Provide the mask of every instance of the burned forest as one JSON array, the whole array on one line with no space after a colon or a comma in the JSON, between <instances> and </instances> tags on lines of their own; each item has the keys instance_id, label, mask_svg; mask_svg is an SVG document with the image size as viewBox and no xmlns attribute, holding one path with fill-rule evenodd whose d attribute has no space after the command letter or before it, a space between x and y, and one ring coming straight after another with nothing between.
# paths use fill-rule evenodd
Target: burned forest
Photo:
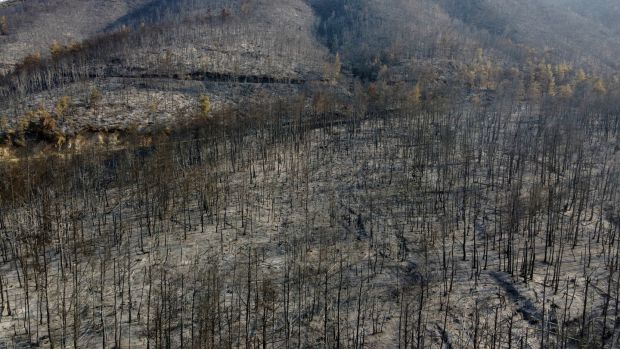
<instances>
[{"instance_id":1,"label":"burned forest","mask_svg":"<svg viewBox=\"0 0 620 349\"><path fill-rule=\"evenodd\" d=\"M615 348L620 346L620 71L616 56L620 39L612 2L568 0L470 0L121 0L106 6L95 0L0 1L0 348Z\"/></svg>"}]
</instances>

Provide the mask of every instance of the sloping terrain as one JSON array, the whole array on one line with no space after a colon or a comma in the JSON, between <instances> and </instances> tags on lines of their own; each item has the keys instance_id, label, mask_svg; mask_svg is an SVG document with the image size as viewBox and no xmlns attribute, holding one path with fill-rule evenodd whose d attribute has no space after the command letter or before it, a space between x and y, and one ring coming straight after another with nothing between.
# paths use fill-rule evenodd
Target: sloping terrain
<instances>
[{"instance_id":1,"label":"sloping terrain","mask_svg":"<svg viewBox=\"0 0 620 349\"><path fill-rule=\"evenodd\" d=\"M339 81L344 93L351 88L350 77L368 81L386 80L390 83L420 84L435 88L445 85L472 84L477 75L498 75L500 70L519 69L526 83L543 64L565 64L586 69L590 76L597 74L611 75L615 69L620 42L613 34L613 23L603 16L606 3L586 8L568 0L523 1L380 0L181 0L144 0L103 2L62 0L46 1L33 0L13 3L0 9L0 16L7 22L5 35L0 35L0 61L8 75L0 85L0 94L5 103L0 104L0 114L14 126L27 113L43 106L49 110L64 96L70 97L73 105L71 121L60 127L73 133L85 128L126 127L137 124L141 128L157 123L175 122L174 110L186 113L195 106L200 95L211 95L215 107L238 104L244 97L238 84L280 84L273 91L290 95L306 91L310 82ZM96 90L103 96L98 108L89 108L91 92ZM166 99L166 110L158 110L151 98L152 93ZM333 80L335 69L344 74ZM125 102L119 105L119 93L123 95Z\"/></svg>"},{"instance_id":2,"label":"sloping terrain","mask_svg":"<svg viewBox=\"0 0 620 349\"><path fill-rule=\"evenodd\" d=\"M0 345L21 347L186 348L284 347L431 348L583 347L614 348L617 344L618 267L620 226L615 218L618 213L620 152L614 148L620 133L620 118L596 113L586 117L552 108L542 120L536 115L500 107L464 112L461 105L454 105L440 113L412 108L371 117L357 111L337 120L331 107L321 114L308 113L294 103L272 102L251 106L252 115L220 115L167 137L122 148L95 147L80 153L13 163L0 168L6 181L0 183L0 288L5 296L0 301Z\"/></svg>"},{"instance_id":3,"label":"sloping terrain","mask_svg":"<svg viewBox=\"0 0 620 349\"><path fill-rule=\"evenodd\" d=\"M168 64L173 66L184 65L189 70L197 70L210 64L209 71L222 73L242 69L240 73L259 75L263 74L284 76L292 73L296 69L302 72L322 70L321 48L315 44L312 31L314 22L312 11L303 1L290 0L262 1L211 0L207 1L115 1L109 6L100 2L58 0L51 2L26 2L4 8L0 14L8 21L8 34L0 37L0 62L7 65L16 63L28 54L39 52L44 59L52 54L54 41L58 42L57 55L75 45L77 49L82 41L94 37L100 40L107 34L125 30L134 31L143 30L131 35L130 41L98 56L104 61L86 63L121 64L123 69L142 69L156 75L162 63L154 65L156 61L168 60Z\"/></svg>"},{"instance_id":4,"label":"sloping terrain","mask_svg":"<svg viewBox=\"0 0 620 349\"><path fill-rule=\"evenodd\" d=\"M597 18L596 11L589 16L583 15L586 9L594 9L597 5L582 1L580 8L567 6L568 1L556 0L528 0L520 1L514 0L492 1L484 0L462 1L442 1L447 12L469 26L488 32L494 40L509 40L515 43L523 44L541 51L550 50L548 57L553 60L563 60L589 66L593 68L618 69L616 56L620 53L620 39L606 20ZM608 10L617 11L617 5L610 5Z\"/></svg>"},{"instance_id":5,"label":"sloping terrain","mask_svg":"<svg viewBox=\"0 0 620 349\"><path fill-rule=\"evenodd\" d=\"M605 26L612 31L612 33L617 34L620 29L620 23L618 23L617 19L620 14L620 4L613 0L593 0L589 1L571 0L549 0L549 2L561 7L570 9L572 11L599 24Z\"/></svg>"},{"instance_id":6,"label":"sloping terrain","mask_svg":"<svg viewBox=\"0 0 620 349\"><path fill-rule=\"evenodd\" d=\"M104 2L95 0L76 1L66 0L25 0L27 1L11 2L8 7L0 8L0 16L4 16L7 21L7 35L0 35L0 67L9 68L27 55L37 52L47 53L54 40L63 45L82 41L101 32L109 25L123 16L149 0L121 0Z\"/></svg>"},{"instance_id":7,"label":"sloping terrain","mask_svg":"<svg viewBox=\"0 0 620 349\"><path fill-rule=\"evenodd\" d=\"M479 47L505 64L525 64L528 59L544 57L549 62L567 62L598 70L617 69L619 38L614 34L613 23L602 16L607 5L594 5L568 6L561 0L528 1L504 0L499 1L481 0L464 1L454 0L379 1L371 0L358 1L342 0L310 0L321 19L318 32L332 50L342 50L350 56L352 62L368 66L379 60L388 67L410 58L422 58L427 60L448 59L463 63L470 63ZM617 5L608 4L611 12L617 11Z\"/></svg>"},{"instance_id":8,"label":"sloping terrain","mask_svg":"<svg viewBox=\"0 0 620 349\"><path fill-rule=\"evenodd\" d=\"M616 348L620 343L620 82L616 70L618 45L613 3L597 0L590 7L574 0L171 0L128 1L23 0L0 5L0 59L5 65L0 87L0 348L473 348Z\"/></svg>"},{"instance_id":9,"label":"sloping terrain","mask_svg":"<svg viewBox=\"0 0 620 349\"><path fill-rule=\"evenodd\" d=\"M0 107L0 115L7 115L14 123L24 114L41 106L50 110L62 96L71 97L72 117L61 121L61 128L74 132L87 127L102 128L152 125L154 120L160 123L172 122L181 113L192 111L200 95L210 95L213 107L240 102L240 98L250 98L255 87L263 86L266 92L273 91L281 95L298 94L302 83L323 79L325 65L333 59L313 35L314 19L311 8L302 1L279 0L246 2L232 1L214 1L188 2L189 9L181 6L184 2L157 1L148 3L105 25L105 29L90 39L76 45L61 45L44 53L33 65L23 64L4 81L4 93L7 103ZM97 108L92 108L91 91L97 91L100 101ZM152 97L158 95L156 103Z\"/></svg>"}]
</instances>

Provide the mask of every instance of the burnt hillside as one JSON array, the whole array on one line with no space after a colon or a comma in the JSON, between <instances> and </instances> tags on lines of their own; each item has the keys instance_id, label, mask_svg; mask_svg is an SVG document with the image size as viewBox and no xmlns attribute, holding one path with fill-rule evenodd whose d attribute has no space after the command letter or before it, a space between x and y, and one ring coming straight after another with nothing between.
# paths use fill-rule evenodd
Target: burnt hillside
<instances>
[{"instance_id":1,"label":"burnt hillside","mask_svg":"<svg viewBox=\"0 0 620 349\"><path fill-rule=\"evenodd\" d=\"M109 0L23 0L0 4L0 261L0 348L189 348L193 349L236 348L492 348L617 348L620 344L620 76L617 71L618 27L612 18L618 7L608 1L546 0Z\"/></svg>"}]
</instances>

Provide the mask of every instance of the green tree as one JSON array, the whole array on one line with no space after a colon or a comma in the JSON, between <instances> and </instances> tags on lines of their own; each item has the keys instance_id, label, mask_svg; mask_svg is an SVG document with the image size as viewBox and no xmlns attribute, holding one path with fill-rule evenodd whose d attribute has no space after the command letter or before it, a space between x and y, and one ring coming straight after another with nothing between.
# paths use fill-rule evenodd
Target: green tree
<instances>
[{"instance_id":1,"label":"green tree","mask_svg":"<svg viewBox=\"0 0 620 349\"><path fill-rule=\"evenodd\" d=\"M533 79L531 80L529 84L527 92L527 97L530 101L535 102L539 101L541 94L542 89L540 84L537 80Z\"/></svg>"},{"instance_id":2,"label":"green tree","mask_svg":"<svg viewBox=\"0 0 620 349\"><path fill-rule=\"evenodd\" d=\"M580 83L586 80L587 78L587 76L583 69L579 69L576 74L575 79L577 83Z\"/></svg>"},{"instance_id":3,"label":"green tree","mask_svg":"<svg viewBox=\"0 0 620 349\"><path fill-rule=\"evenodd\" d=\"M555 67L556 73L557 76L560 81L564 81L569 72L573 69L572 68L569 64L565 63L560 63Z\"/></svg>"},{"instance_id":4,"label":"green tree","mask_svg":"<svg viewBox=\"0 0 620 349\"><path fill-rule=\"evenodd\" d=\"M201 95L199 98L199 113L201 117L208 117L211 110L211 103L210 99L208 95Z\"/></svg>"},{"instance_id":5,"label":"green tree","mask_svg":"<svg viewBox=\"0 0 620 349\"><path fill-rule=\"evenodd\" d=\"M602 78L598 77L595 81L592 88L593 88L593 91L600 95L605 95L607 92L607 90L604 82Z\"/></svg>"},{"instance_id":6,"label":"green tree","mask_svg":"<svg viewBox=\"0 0 620 349\"><path fill-rule=\"evenodd\" d=\"M413 106L419 106L421 102L422 98L422 92L419 82L411 91L409 94L409 98L410 102Z\"/></svg>"},{"instance_id":7,"label":"green tree","mask_svg":"<svg viewBox=\"0 0 620 349\"><path fill-rule=\"evenodd\" d=\"M8 25L8 21L6 17L4 16L0 16L0 35L8 35L9 31Z\"/></svg>"},{"instance_id":8,"label":"green tree","mask_svg":"<svg viewBox=\"0 0 620 349\"><path fill-rule=\"evenodd\" d=\"M556 86L555 77L551 65L547 65L544 68L543 72L542 70L542 76L546 84L546 93L551 96L555 96L557 91L556 90Z\"/></svg>"}]
</instances>

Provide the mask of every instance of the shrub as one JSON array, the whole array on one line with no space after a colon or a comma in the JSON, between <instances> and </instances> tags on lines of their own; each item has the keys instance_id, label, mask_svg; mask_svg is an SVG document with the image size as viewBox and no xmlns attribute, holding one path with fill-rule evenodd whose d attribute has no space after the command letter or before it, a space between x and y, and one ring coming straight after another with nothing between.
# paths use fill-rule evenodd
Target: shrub
<instances>
[{"instance_id":1,"label":"shrub","mask_svg":"<svg viewBox=\"0 0 620 349\"><path fill-rule=\"evenodd\" d=\"M21 64L18 65L17 70L22 70L31 71L35 69L41 65L41 57L40 53L36 52L28 55L23 59Z\"/></svg>"},{"instance_id":2,"label":"shrub","mask_svg":"<svg viewBox=\"0 0 620 349\"><path fill-rule=\"evenodd\" d=\"M99 104L103 98L101 92L96 88L92 88L89 95L88 99L88 103L90 108L96 108Z\"/></svg>"},{"instance_id":3,"label":"shrub","mask_svg":"<svg viewBox=\"0 0 620 349\"><path fill-rule=\"evenodd\" d=\"M59 44L56 40L54 40L51 45L50 48L50 53L53 59L55 60L61 57L64 51L64 50L63 46Z\"/></svg>"},{"instance_id":4,"label":"shrub","mask_svg":"<svg viewBox=\"0 0 620 349\"><path fill-rule=\"evenodd\" d=\"M71 98L68 96L62 96L57 102L55 106L55 113L57 118L60 118L65 116L69 109L71 105Z\"/></svg>"}]
</instances>

